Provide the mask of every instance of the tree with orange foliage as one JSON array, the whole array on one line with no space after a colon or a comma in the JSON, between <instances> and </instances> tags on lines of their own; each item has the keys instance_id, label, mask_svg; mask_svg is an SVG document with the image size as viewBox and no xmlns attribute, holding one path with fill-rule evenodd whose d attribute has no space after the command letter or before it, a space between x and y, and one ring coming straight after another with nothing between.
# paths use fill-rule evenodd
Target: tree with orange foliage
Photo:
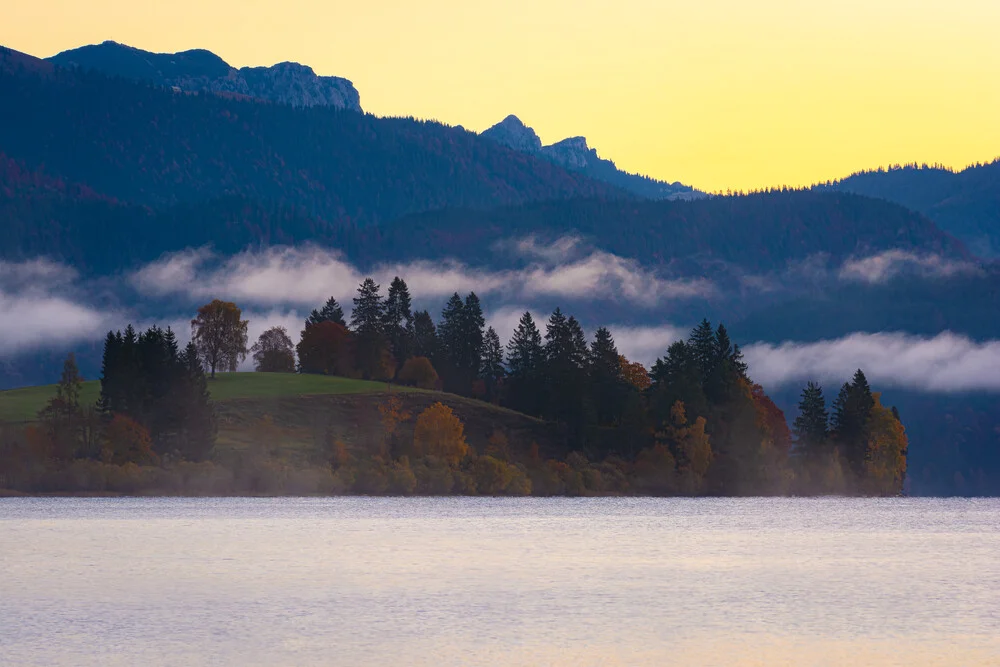
<instances>
[{"instance_id":1,"label":"tree with orange foliage","mask_svg":"<svg viewBox=\"0 0 1000 667\"><path fill-rule=\"evenodd\" d=\"M354 347L352 335L345 326L332 321L323 321L306 327L296 348L298 356L300 372L305 373L345 376L354 375Z\"/></svg>"},{"instance_id":2,"label":"tree with orange foliage","mask_svg":"<svg viewBox=\"0 0 1000 667\"><path fill-rule=\"evenodd\" d=\"M451 408L437 401L418 415L414 431L414 447L418 455L438 457L453 465L458 463L468 454L469 448L464 435L464 424L453 412Z\"/></svg>"},{"instance_id":3,"label":"tree with orange foliage","mask_svg":"<svg viewBox=\"0 0 1000 667\"><path fill-rule=\"evenodd\" d=\"M421 357L412 357L406 361L397 376L397 381L402 384L430 390L437 387L439 380L438 374L427 357L419 356Z\"/></svg>"},{"instance_id":4,"label":"tree with orange foliage","mask_svg":"<svg viewBox=\"0 0 1000 667\"><path fill-rule=\"evenodd\" d=\"M650 375L645 366L638 362L631 362L624 355L619 356L622 376L626 382L641 392L647 390L652 384Z\"/></svg>"},{"instance_id":5,"label":"tree with orange foliage","mask_svg":"<svg viewBox=\"0 0 1000 667\"><path fill-rule=\"evenodd\" d=\"M104 430L104 446L102 450L102 458L105 462L120 465L127 463L133 463L142 465L159 463L159 458L153 450L151 437L148 430L136 421L124 415L116 414Z\"/></svg>"}]
</instances>

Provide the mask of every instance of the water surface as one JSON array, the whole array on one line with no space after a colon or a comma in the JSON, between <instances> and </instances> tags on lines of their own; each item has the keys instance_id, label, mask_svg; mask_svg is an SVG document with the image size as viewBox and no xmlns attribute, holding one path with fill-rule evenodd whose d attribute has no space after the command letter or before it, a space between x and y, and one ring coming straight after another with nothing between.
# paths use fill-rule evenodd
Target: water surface
<instances>
[{"instance_id":1,"label":"water surface","mask_svg":"<svg viewBox=\"0 0 1000 667\"><path fill-rule=\"evenodd\" d=\"M522 665L1000 665L1000 500L697 499L336 499L0 499L0 665L105 666Z\"/></svg>"}]
</instances>

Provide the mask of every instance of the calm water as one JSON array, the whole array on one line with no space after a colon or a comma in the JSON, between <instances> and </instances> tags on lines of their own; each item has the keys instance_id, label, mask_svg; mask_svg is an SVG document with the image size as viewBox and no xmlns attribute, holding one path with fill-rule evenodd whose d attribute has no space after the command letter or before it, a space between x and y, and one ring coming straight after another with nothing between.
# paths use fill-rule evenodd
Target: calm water
<instances>
[{"instance_id":1,"label":"calm water","mask_svg":"<svg viewBox=\"0 0 1000 667\"><path fill-rule=\"evenodd\" d=\"M1000 665L1000 500L936 500L344 499L0 499L0 665L144 666L375 665Z\"/></svg>"}]
</instances>

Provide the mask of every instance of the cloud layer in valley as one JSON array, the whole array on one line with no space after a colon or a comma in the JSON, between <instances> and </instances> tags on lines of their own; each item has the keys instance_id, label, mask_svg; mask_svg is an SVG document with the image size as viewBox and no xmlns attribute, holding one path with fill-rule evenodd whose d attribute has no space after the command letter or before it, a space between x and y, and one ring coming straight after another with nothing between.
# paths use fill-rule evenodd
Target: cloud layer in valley
<instances>
[{"instance_id":1,"label":"cloud layer in valley","mask_svg":"<svg viewBox=\"0 0 1000 667\"><path fill-rule=\"evenodd\" d=\"M63 346L100 337L116 316L111 312L82 304L71 287L77 273L70 268L42 259L18 263L0 262L0 356L8 356L53 346Z\"/></svg>"},{"instance_id":2,"label":"cloud layer in valley","mask_svg":"<svg viewBox=\"0 0 1000 667\"><path fill-rule=\"evenodd\" d=\"M648 309L671 300L713 296L716 287L703 278L667 278L641 266L638 261L595 250L570 258L575 241L556 241L547 257L535 243L521 249L524 256L531 260L523 268L502 270L477 269L453 260L378 265L369 272L360 271L339 252L315 247L276 247L258 252L245 252L227 259L219 258L204 249L178 252L148 265L132 275L132 283L141 293L152 296L183 295L193 299L223 297L263 306L289 305L314 306L332 295L348 304L358 285L369 274L385 286L396 274L406 279L414 298L441 298L456 292L474 291L481 296L495 295L504 300L544 297L620 300Z\"/></svg>"},{"instance_id":3,"label":"cloud layer in valley","mask_svg":"<svg viewBox=\"0 0 1000 667\"><path fill-rule=\"evenodd\" d=\"M873 384L937 392L977 391L981 390L1000 391L1000 341L975 342L965 337L946 332L933 337L918 337L900 333L856 333L839 339L807 343L788 342L777 345L759 343L746 347L745 352L752 378L766 387L802 384L810 380L840 383L847 381L856 368L862 368Z\"/></svg>"}]
</instances>

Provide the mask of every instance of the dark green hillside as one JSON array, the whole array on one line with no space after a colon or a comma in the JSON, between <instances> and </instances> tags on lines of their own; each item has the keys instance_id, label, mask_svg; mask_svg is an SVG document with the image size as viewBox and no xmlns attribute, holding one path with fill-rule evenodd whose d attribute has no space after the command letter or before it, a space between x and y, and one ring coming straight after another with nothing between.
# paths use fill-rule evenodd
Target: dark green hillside
<instances>
[{"instance_id":1,"label":"dark green hillside","mask_svg":"<svg viewBox=\"0 0 1000 667\"><path fill-rule=\"evenodd\" d=\"M0 150L33 171L42 165L51 177L86 185L105 195L129 202L159 206L237 195L299 208L321 219L371 223L423 210L455 206L478 207L581 196L622 196L621 191L567 171L547 161L517 153L463 130L405 118L384 118L327 108L296 109L282 105L230 99L210 94L182 94L92 72L60 69L6 49L0 58Z\"/></svg>"}]
</instances>

